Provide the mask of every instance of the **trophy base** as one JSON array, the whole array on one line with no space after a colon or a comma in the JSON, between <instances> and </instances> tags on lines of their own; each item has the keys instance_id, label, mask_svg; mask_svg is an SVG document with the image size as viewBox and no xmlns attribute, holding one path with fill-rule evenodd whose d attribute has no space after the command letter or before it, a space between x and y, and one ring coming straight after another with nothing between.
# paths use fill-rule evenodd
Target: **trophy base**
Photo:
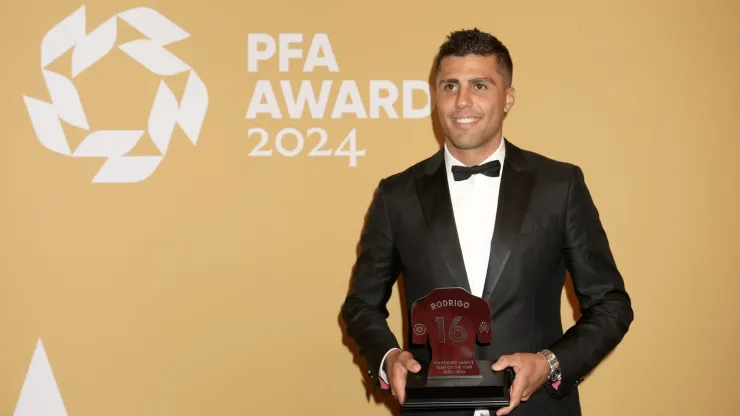
<instances>
[{"instance_id":1,"label":"trophy base","mask_svg":"<svg viewBox=\"0 0 740 416\"><path fill-rule=\"evenodd\" d=\"M490 369L494 361L480 360L478 364L480 371L480 376L470 377L448 377L428 378L427 374L429 367L428 363L422 363L422 370L418 373L408 372L405 393L406 397L402 408L407 409L466 409L485 408L494 409L509 406L509 390L514 378L514 371L510 367L503 371L495 372Z\"/></svg>"}]
</instances>

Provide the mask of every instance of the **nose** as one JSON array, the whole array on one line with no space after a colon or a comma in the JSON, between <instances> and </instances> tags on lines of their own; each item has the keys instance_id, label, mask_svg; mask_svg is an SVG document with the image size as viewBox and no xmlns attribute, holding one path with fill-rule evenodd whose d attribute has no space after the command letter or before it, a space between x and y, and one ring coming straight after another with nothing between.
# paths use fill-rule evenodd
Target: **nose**
<instances>
[{"instance_id":1,"label":"nose","mask_svg":"<svg viewBox=\"0 0 740 416\"><path fill-rule=\"evenodd\" d=\"M455 104L457 108L464 108L469 107L472 103L471 96L471 92L469 88L464 86L459 89L456 99Z\"/></svg>"}]
</instances>

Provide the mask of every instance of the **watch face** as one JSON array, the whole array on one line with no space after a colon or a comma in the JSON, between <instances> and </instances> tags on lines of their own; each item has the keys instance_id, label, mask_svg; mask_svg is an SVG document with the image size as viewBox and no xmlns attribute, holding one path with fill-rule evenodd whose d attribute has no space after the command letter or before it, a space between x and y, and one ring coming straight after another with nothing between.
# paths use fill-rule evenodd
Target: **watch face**
<instances>
[{"instance_id":1,"label":"watch face","mask_svg":"<svg viewBox=\"0 0 740 416\"><path fill-rule=\"evenodd\" d=\"M553 377L553 381L558 381L560 380L562 375L560 369L556 369L554 373L552 379Z\"/></svg>"}]
</instances>

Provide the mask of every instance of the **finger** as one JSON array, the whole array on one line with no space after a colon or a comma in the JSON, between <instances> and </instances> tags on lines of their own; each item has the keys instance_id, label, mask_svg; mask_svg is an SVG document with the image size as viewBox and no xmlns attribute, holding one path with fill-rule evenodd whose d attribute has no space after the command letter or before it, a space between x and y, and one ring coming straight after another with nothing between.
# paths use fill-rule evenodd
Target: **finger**
<instances>
[{"instance_id":1,"label":"finger","mask_svg":"<svg viewBox=\"0 0 740 416\"><path fill-rule=\"evenodd\" d=\"M522 393L520 401L522 402L526 402L531 397L532 393L531 389L531 385L529 385Z\"/></svg>"},{"instance_id":2,"label":"finger","mask_svg":"<svg viewBox=\"0 0 740 416\"><path fill-rule=\"evenodd\" d=\"M404 353L404 355L399 357L398 361L404 369L416 373L421 370L421 366L419 362L415 360L411 354Z\"/></svg>"},{"instance_id":3,"label":"finger","mask_svg":"<svg viewBox=\"0 0 740 416\"><path fill-rule=\"evenodd\" d=\"M513 356L511 355L504 355L500 357L499 358L492 366L493 371L501 371L508 367L512 366Z\"/></svg>"},{"instance_id":4,"label":"finger","mask_svg":"<svg viewBox=\"0 0 740 416\"><path fill-rule=\"evenodd\" d=\"M421 369L421 365L419 362L412 358L405 362L405 368L409 371L413 372L414 373L418 373Z\"/></svg>"},{"instance_id":5,"label":"finger","mask_svg":"<svg viewBox=\"0 0 740 416\"><path fill-rule=\"evenodd\" d=\"M509 406L502 408L497 411L497 416L503 415L507 415L515 408L520 404L521 398L526 386L524 381L524 377L519 377L514 379L514 382L511 387L511 391L509 403Z\"/></svg>"},{"instance_id":6,"label":"finger","mask_svg":"<svg viewBox=\"0 0 740 416\"><path fill-rule=\"evenodd\" d=\"M405 393L406 375L407 371L399 365L396 371L394 368L391 384L394 395L399 401L402 405L405 398Z\"/></svg>"},{"instance_id":7,"label":"finger","mask_svg":"<svg viewBox=\"0 0 740 416\"><path fill-rule=\"evenodd\" d=\"M391 382L393 390L398 401L402 404L405 399L405 391L406 379L408 371L406 367L406 361L408 360L408 356L401 354L393 364L391 370Z\"/></svg>"},{"instance_id":8,"label":"finger","mask_svg":"<svg viewBox=\"0 0 740 416\"><path fill-rule=\"evenodd\" d=\"M512 411L514 410L514 408L510 406L508 407L504 407L497 410L496 415L496 416L500 416L507 415Z\"/></svg>"},{"instance_id":9,"label":"finger","mask_svg":"<svg viewBox=\"0 0 740 416\"><path fill-rule=\"evenodd\" d=\"M531 382L523 392L521 397L521 401L523 402L527 401L531 397L534 392Z\"/></svg>"},{"instance_id":10,"label":"finger","mask_svg":"<svg viewBox=\"0 0 740 416\"><path fill-rule=\"evenodd\" d=\"M520 397L520 401L523 402L527 401L531 395L531 387L528 385L522 392Z\"/></svg>"},{"instance_id":11,"label":"finger","mask_svg":"<svg viewBox=\"0 0 740 416\"><path fill-rule=\"evenodd\" d=\"M512 386L512 392L510 398L510 407L514 408L520 404L521 398L526 387L525 377L518 377L518 383L516 378Z\"/></svg>"},{"instance_id":12,"label":"finger","mask_svg":"<svg viewBox=\"0 0 740 416\"><path fill-rule=\"evenodd\" d=\"M395 386L394 388L396 397L400 404L403 404L405 399L405 388L406 382L405 378L400 378L395 382Z\"/></svg>"},{"instance_id":13,"label":"finger","mask_svg":"<svg viewBox=\"0 0 740 416\"><path fill-rule=\"evenodd\" d=\"M496 414L498 416L502 415L506 415L514 408L506 407L498 410ZM511 398L513 387L511 386L509 386L509 397Z\"/></svg>"}]
</instances>

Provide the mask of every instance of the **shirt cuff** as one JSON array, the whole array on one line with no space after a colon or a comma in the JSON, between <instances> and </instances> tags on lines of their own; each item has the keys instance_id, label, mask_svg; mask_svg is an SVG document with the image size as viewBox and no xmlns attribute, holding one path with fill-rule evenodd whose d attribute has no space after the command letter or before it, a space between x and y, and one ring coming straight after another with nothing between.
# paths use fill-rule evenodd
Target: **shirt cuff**
<instances>
[{"instance_id":1,"label":"shirt cuff","mask_svg":"<svg viewBox=\"0 0 740 416\"><path fill-rule=\"evenodd\" d=\"M401 350L397 348L393 348L386 352L386 353L381 361L379 369L379 380L381 389L385 390L390 388L387 375L385 371L384 370L384 363L387 356L389 352L396 350L400 351Z\"/></svg>"}]
</instances>

